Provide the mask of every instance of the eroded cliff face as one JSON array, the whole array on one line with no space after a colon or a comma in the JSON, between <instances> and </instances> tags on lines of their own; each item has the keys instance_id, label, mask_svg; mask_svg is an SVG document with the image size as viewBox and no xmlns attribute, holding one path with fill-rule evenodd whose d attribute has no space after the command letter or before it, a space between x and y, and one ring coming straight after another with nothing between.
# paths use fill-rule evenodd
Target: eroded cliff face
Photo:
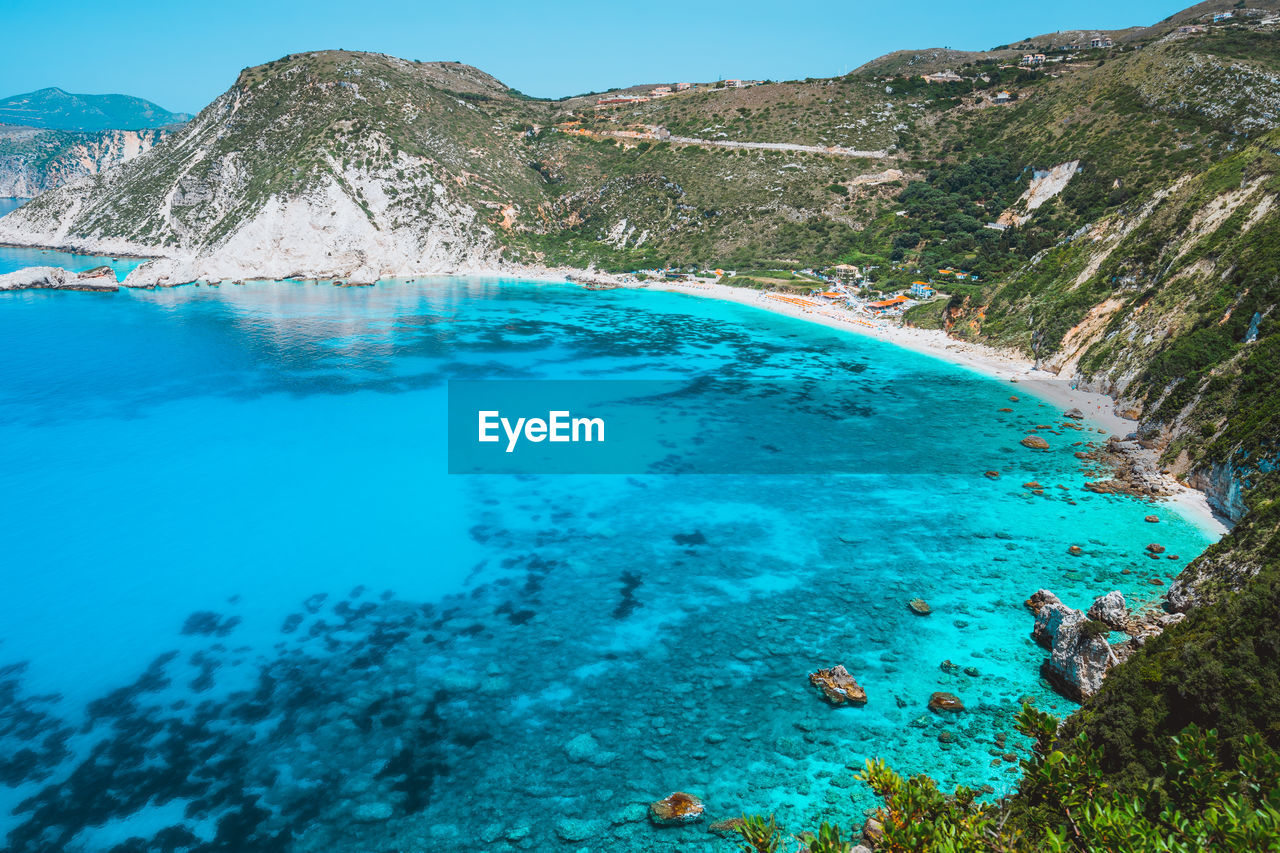
<instances>
[{"instance_id":1,"label":"eroded cliff face","mask_svg":"<svg viewBox=\"0 0 1280 853\"><path fill-rule=\"evenodd\" d=\"M166 130L113 130L94 132L53 131L34 128L0 126L0 197L32 197L82 178L99 174L110 168L130 160L147 151L172 131Z\"/></svg>"},{"instance_id":2,"label":"eroded cliff face","mask_svg":"<svg viewBox=\"0 0 1280 853\"><path fill-rule=\"evenodd\" d=\"M1016 347L1033 355L1038 364L1083 389L1112 395L1118 413L1132 420L1141 440L1159 453L1163 469L1206 493L1216 512L1236 522L1248 512L1247 497L1275 453L1278 427L1273 401L1280 390L1280 337L1275 334L1280 314L1280 155L1280 132L1274 131L1200 175L1186 175L1082 228L1032 258L1026 266L982 295L954 308L947 318L953 331L999 345Z\"/></svg>"},{"instance_id":3,"label":"eroded cliff face","mask_svg":"<svg viewBox=\"0 0 1280 853\"><path fill-rule=\"evenodd\" d=\"M236 84L164 143L116 169L45 194L0 221L0 241L24 245L55 245L102 253L126 253L155 257L129 275L130 286L251 278L340 278L371 282L378 278L494 268L499 261L492 230L526 196L540 201L542 178L528 166L521 135L511 129L521 104L496 80L464 66L410 62L380 55L327 52L300 55L245 72Z\"/></svg>"}]
</instances>

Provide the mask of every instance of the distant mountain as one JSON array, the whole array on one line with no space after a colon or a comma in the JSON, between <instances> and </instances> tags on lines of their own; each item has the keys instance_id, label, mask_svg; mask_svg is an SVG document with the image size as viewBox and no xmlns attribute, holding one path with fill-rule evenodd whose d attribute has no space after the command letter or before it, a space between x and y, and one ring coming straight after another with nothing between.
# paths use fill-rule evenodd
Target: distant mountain
<instances>
[{"instance_id":1,"label":"distant mountain","mask_svg":"<svg viewBox=\"0 0 1280 853\"><path fill-rule=\"evenodd\" d=\"M136 130L160 128L185 123L192 117L188 114L170 112L149 101L136 97L114 94L102 95L72 94L58 88L46 88L37 91L0 99L0 124L45 128L68 131Z\"/></svg>"}]
</instances>

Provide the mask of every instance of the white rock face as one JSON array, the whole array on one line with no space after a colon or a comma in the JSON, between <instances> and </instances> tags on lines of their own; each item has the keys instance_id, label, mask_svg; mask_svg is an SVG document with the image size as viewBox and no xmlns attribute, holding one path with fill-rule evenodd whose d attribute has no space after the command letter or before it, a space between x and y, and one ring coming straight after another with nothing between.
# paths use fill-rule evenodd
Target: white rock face
<instances>
[{"instance_id":1,"label":"white rock face","mask_svg":"<svg viewBox=\"0 0 1280 853\"><path fill-rule=\"evenodd\" d=\"M1060 164L1045 172L1036 174L1029 183L1028 188L1010 208L1002 213L997 220L998 224L1006 226L1020 226L1031 219L1031 213L1062 192L1075 174L1079 171L1080 161L1075 160Z\"/></svg>"},{"instance_id":2,"label":"white rock face","mask_svg":"<svg viewBox=\"0 0 1280 853\"><path fill-rule=\"evenodd\" d=\"M473 245L469 230L477 215L472 208L437 202L417 227L380 227L376 209L371 207L373 215L367 215L333 179L303 197L284 199L274 195L255 217L237 228L226 241L209 250L149 262L136 269L126 280L126 286L172 285L195 281L216 281L255 278L349 279L357 283L370 283L381 278L437 274L498 266L497 259L482 246Z\"/></svg>"},{"instance_id":3,"label":"white rock face","mask_svg":"<svg viewBox=\"0 0 1280 853\"><path fill-rule=\"evenodd\" d=\"M1113 591L1096 599L1093 604L1087 612L1088 618L1099 621L1116 630L1122 630L1128 625L1129 616L1124 597L1120 591Z\"/></svg>"},{"instance_id":4,"label":"white rock face","mask_svg":"<svg viewBox=\"0 0 1280 853\"><path fill-rule=\"evenodd\" d=\"M0 140L17 149L17 153L0 156L0 197L32 197L83 178L99 174L115 166L133 159L148 150L167 135L168 131L158 130L127 131L121 130L76 133L29 128L0 128Z\"/></svg>"},{"instance_id":5,"label":"white rock face","mask_svg":"<svg viewBox=\"0 0 1280 853\"><path fill-rule=\"evenodd\" d=\"M34 289L57 289L91 291L115 291L119 289L119 285L112 270L107 267L101 267L82 273L74 273L59 267L43 266L26 268L0 276L0 291L8 291Z\"/></svg>"},{"instance_id":6,"label":"white rock face","mask_svg":"<svg viewBox=\"0 0 1280 853\"><path fill-rule=\"evenodd\" d=\"M1064 695L1076 701L1082 701L1097 692L1101 687L1107 671L1114 665L1120 662L1105 636L1093 632L1088 625L1092 619L1080 611L1062 604L1056 596L1046 590L1039 590L1028 603L1037 611L1033 635L1036 640L1051 649L1051 656L1042 666L1042 674Z\"/></svg>"}]
</instances>

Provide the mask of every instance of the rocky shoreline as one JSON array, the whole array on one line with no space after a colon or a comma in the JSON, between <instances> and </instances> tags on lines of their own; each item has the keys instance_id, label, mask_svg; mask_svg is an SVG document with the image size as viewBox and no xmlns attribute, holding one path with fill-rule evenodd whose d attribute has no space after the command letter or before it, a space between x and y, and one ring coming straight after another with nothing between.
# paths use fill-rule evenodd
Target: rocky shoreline
<instances>
[{"instance_id":1,"label":"rocky shoreline","mask_svg":"<svg viewBox=\"0 0 1280 853\"><path fill-rule=\"evenodd\" d=\"M91 292L114 292L120 289L114 270L106 266L97 267L81 273L72 272L59 267L42 266L25 268L11 273L0 275L0 291L34 290L41 289L64 290Z\"/></svg>"},{"instance_id":2,"label":"rocky shoreline","mask_svg":"<svg viewBox=\"0 0 1280 853\"><path fill-rule=\"evenodd\" d=\"M1186 617L1184 613L1167 613L1153 603L1131 612L1120 590L1097 597L1088 610L1083 612L1065 605L1051 590L1039 589L1024 603L1035 617L1032 637L1052 654L1041 666L1041 674L1060 693L1073 701L1082 702L1097 693L1110 669L1121 664L1146 643ZM1116 632L1126 633L1128 639L1116 644L1108 636Z\"/></svg>"}]
</instances>

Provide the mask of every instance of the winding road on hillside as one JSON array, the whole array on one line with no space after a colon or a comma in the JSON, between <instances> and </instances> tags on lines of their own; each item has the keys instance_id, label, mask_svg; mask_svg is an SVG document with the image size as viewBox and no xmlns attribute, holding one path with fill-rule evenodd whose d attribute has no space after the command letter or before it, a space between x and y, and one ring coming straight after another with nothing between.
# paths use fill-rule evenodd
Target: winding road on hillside
<instances>
[{"instance_id":1,"label":"winding road on hillside","mask_svg":"<svg viewBox=\"0 0 1280 853\"><path fill-rule=\"evenodd\" d=\"M837 146L806 145L795 143L759 142L723 140L712 140L671 135L663 128L658 127L643 131L590 131L583 129L568 129L561 132L587 136L665 142L681 145L738 149L748 149L821 154L855 158L885 159L893 155L887 150L860 150Z\"/></svg>"}]
</instances>

